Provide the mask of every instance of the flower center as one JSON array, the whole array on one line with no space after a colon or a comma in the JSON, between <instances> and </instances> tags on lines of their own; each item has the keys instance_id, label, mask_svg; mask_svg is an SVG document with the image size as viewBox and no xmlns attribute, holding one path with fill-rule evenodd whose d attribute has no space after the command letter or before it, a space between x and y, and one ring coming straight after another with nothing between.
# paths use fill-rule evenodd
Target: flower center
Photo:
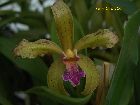
<instances>
[{"instance_id":1,"label":"flower center","mask_svg":"<svg viewBox=\"0 0 140 105\"><path fill-rule=\"evenodd\" d=\"M67 49L63 56L63 61L71 61L69 62L74 61L78 61L80 57L78 56L77 55L77 51L76 50L72 51L71 49Z\"/></svg>"},{"instance_id":2,"label":"flower center","mask_svg":"<svg viewBox=\"0 0 140 105\"><path fill-rule=\"evenodd\" d=\"M74 52L70 49L67 49L65 53L68 59L69 58L74 58L75 56Z\"/></svg>"}]
</instances>

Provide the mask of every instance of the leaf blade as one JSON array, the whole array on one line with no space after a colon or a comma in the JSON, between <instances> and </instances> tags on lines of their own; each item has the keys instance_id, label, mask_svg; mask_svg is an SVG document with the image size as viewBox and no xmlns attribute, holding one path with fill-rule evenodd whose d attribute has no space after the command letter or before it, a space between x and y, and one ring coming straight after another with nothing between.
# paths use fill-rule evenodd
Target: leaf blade
<instances>
[{"instance_id":1,"label":"leaf blade","mask_svg":"<svg viewBox=\"0 0 140 105\"><path fill-rule=\"evenodd\" d=\"M59 94L58 94L55 92L51 90L44 86L40 86L42 87L37 87L27 90L27 93L31 93L43 96L47 98L52 99L58 102L59 103L70 105L82 105L86 104L89 100L91 96L92 95L85 96L87 97L79 98L74 98L67 96Z\"/></svg>"},{"instance_id":2,"label":"leaf blade","mask_svg":"<svg viewBox=\"0 0 140 105\"><path fill-rule=\"evenodd\" d=\"M111 84L110 88L109 89L108 94L106 98L105 105L128 105L129 102L131 97L132 97L134 85L133 77L134 71L138 62L138 29L140 24L139 20L140 16L140 11L131 16L128 21L124 30L124 36L123 43L119 58L115 71Z\"/></svg>"}]
</instances>

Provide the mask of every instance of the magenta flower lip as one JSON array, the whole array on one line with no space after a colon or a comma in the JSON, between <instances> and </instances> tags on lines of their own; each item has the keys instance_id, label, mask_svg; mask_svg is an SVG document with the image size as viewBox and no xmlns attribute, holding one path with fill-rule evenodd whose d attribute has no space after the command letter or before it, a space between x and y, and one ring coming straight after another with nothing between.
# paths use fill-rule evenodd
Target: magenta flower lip
<instances>
[{"instance_id":1,"label":"magenta flower lip","mask_svg":"<svg viewBox=\"0 0 140 105\"><path fill-rule=\"evenodd\" d=\"M83 77L85 77L85 75L84 71L77 71L79 70L75 71L74 70L72 71L68 71L64 72L63 79L65 81L69 81L73 87L75 87L80 84L80 79Z\"/></svg>"},{"instance_id":2,"label":"magenta flower lip","mask_svg":"<svg viewBox=\"0 0 140 105\"><path fill-rule=\"evenodd\" d=\"M66 69L62 77L64 81L69 81L73 87L75 87L80 84L80 80L81 78L86 76L85 72L81 70L79 66L77 65L76 61L71 61L75 59L76 60L78 59L76 58L71 59L73 58L69 59L71 60L67 60L63 61L66 66Z\"/></svg>"}]
</instances>

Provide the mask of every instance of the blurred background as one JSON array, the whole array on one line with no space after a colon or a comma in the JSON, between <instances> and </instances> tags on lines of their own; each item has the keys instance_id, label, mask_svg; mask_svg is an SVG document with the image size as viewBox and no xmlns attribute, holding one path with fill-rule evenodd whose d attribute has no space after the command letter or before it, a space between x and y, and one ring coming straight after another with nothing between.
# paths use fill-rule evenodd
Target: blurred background
<instances>
[{"instance_id":1,"label":"blurred background","mask_svg":"<svg viewBox=\"0 0 140 105\"><path fill-rule=\"evenodd\" d=\"M48 69L55 58L55 57L51 55L47 55L42 58L38 58L31 60L27 59L23 59L15 57L13 53L13 50L19 42L23 39L27 39L33 41L43 38L51 40L55 42L60 45L60 43L56 34L56 30L54 20L49 5L49 1L52 2L51 0L0 0L0 105L54 105L59 105L58 101L53 101L49 99L47 100L43 97L35 95L28 95L24 93L24 91L33 87L40 86L47 86L46 77ZM104 61L110 62L113 66L113 69L117 61L119 56L122 45L122 41L124 36L124 28L128 20L128 16L132 14L140 8L140 0L64 0L71 10L73 15L74 27L74 43L78 40L84 35L94 32L100 29L105 29L105 28L109 29L118 35L120 40L116 47L112 49L108 49L98 48L94 49L94 51L91 49L87 49L87 54L92 60L94 56L94 59L97 65L102 65ZM139 105L134 100L134 95L132 95L131 100L129 104L132 105ZM94 105L94 100L91 99L88 104L90 105ZM115 10L118 6L122 10ZM105 9L98 10L95 8L103 8ZM106 7L110 8L110 10L105 10ZM140 27L138 33L140 35ZM121 105L127 105L125 104L118 104ZM111 7L113 9L111 12Z\"/></svg>"}]
</instances>

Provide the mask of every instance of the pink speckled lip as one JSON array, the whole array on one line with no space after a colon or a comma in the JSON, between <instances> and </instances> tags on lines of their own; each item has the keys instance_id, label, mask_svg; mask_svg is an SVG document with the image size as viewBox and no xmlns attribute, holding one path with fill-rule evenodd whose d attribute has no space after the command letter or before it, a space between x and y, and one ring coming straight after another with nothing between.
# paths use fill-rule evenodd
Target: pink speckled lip
<instances>
[{"instance_id":1,"label":"pink speckled lip","mask_svg":"<svg viewBox=\"0 0 140 105\"><path fill-rule=\"evenodd\" d=\"M86 74L84 74L86 73L79 68L81 67L77 67L79 66L75 63L77 62L65 62L64 64L66 65L66 69L63 75L64 76L62 76L64 81L69 81L73 87L74 87L80 84L80 80L83 76L84 78Z\"/></svg>"}]
</instances>

